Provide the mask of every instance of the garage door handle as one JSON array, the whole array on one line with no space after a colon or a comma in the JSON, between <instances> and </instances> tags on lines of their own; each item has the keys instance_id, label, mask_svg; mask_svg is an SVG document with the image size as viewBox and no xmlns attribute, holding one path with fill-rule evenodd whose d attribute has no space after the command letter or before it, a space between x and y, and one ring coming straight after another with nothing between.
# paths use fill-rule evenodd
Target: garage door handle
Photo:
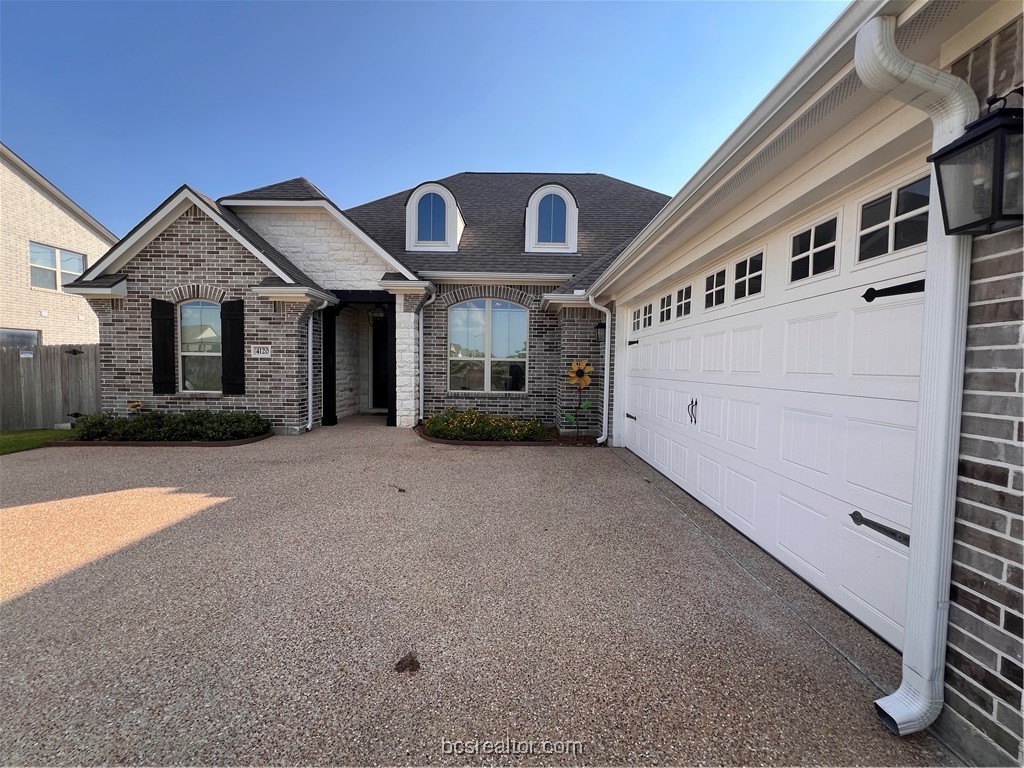
<instances>
[{"instance_id":1,"label":"garage door handle","mask_svg":"<svg viewBox=\"0 0 1024 768\"><path fill-rule=\"evenodd\" d=\"M688 411L691 419L691 423L695 424L697 423L696 410L697 404L698 404L696 399L692 399L688 407Z\"/></svg>"},{"instance_id":2,"label":"garage door handle","mask_svg":"<svg viewBox=\"0 0 1024 768\"><path fill-rule=\"evenodd\" d=\"M910 535L864 517L859 511L855 511L849 515L856 526L862 525L890 538L906 546L910 547Z\"/></svg>"}]
</instances>

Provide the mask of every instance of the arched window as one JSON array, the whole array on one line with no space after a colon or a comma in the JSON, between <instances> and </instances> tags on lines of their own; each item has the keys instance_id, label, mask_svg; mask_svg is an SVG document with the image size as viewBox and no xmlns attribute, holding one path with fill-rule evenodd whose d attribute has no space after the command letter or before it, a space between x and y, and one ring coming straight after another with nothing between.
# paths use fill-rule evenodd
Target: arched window
<instances>
[{"instance_id":1,"label":"arched window","mask_svg":"<svg viewBox=\"0 0 1024 768\"><path fill-rule=\"evenodd\" d=\"M417 218L418 222L417 235L417 242L446 242L446 204L439 194L431 192L422 196L419 200Z\"/></svg>"},{"instance_id":2,"label":"arched window","mask_svg":"<svg viewBox=\"0 0 1024 768\"><path fill-rule=\"evenodd\" d=\"M568 189L558 184L546 184L535 190L529 198L526 214L525 251L530 252L552 252L573 253L577 252L577 228L579 211L575 199Z\"/></svg>"},{"instance_id":3,"label":"arched window","mask_svg":"<svg viewBox=\"0 0 1024 768\"><path fill-rule=\"evenodd\" d=\"M549 193L542 198L538 206L537 243L566 244L566 203L559 194Z\"/></svg>"},{"instance_id":4,"label":"arched window","mask_svg":"<svg viewBox=\"0 0 1024 768\"><path fill-rule=\"evenodd\" d=\"M222 387L222 356L221 305L208 301L189 301L179 305L179 346L181 391L220 392Z\"/></svg>"},{"instance_id":5,"label":"arched window","mask_svg":"<svg viewBox=\"0 0 1024 768\"><path fill-rule=\"evenodd\" d=\"M506 392L525 391L527 379L528 333L529 310L525 307L508 301L492 299L475 299L452 306L449 310L449 389L455 391Z\"/></svg>"}]
</instances>

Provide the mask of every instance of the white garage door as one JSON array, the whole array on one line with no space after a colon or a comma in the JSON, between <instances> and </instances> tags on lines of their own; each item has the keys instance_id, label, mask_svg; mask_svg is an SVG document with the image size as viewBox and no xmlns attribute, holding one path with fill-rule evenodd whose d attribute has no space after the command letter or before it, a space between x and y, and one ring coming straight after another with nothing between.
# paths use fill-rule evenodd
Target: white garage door
<instances>
[{"instance_id":1,"label":"white garage door","mask_svg":"<svg viewBox=\"0 0 1024 768\"><path fill-rule=\"evenodd\" d=\"M692 282L692 315L659 322L660 300L635 306L651 324L629 334L625 435L628 447L896 647L902 648L923 293L923 253L792 286L783 278L772 283L772 271L786 272L789 264L767 265L765 290L760 296L734 302L735 260L726 265L727 305L704 311L705 272ZM868 287L883 293L869 302L862 297Z\"/></svg>"}]
</instances>

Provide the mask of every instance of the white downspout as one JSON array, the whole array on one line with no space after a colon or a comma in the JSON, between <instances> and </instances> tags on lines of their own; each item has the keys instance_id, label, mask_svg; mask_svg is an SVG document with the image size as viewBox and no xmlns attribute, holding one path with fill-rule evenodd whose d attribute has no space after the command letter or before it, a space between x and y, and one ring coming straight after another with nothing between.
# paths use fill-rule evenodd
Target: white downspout
<instances>
[{"instance_id":1,"label":"white downspout","mask_svg":"<svg viewBox=\"0 0 1024 768\"><path fill-rule=\"evenodd\" d=\"M604 313L606 322L604 350L604 376L602 410L602 433L597 439L597 444L604 444L608 438L608 422L610 383L610 365L612 326L611 311L607 308L597 304L592 296L588 296L588 301L592 307Z\"/></svg>"},{"instance_id":2,"label":"white downspout","mask_svg":"<svg viewBox=\"0 0 1024 768\"><path fill-rule=\"evenodd\" d=\"M939 209L937 184L933 173L931 184L931 212L928 223L919 400L915 449L911 521L912 542L909 555L902 684L896 692L875 702L877 715L888 728L901 736L926 729L940 713L944 703L943 676L947 629L957 467L971 245L970 236L946 236ZM857 34L855 53L856 71L865 85L927 113L933 122L933 151L962 135L965 125L978 117L978 100L969 85L961 79L903 56L895 44L896 17L886 16L869 19Z\"/></svg>"},{"instance_id":3,"label":"white downspout","mask_svg":"<svg viewBox=\"0 0 1024 768\"><path fill-rule=\"evenodd\" d=\"M419 364L419 418L422 422L424 418L425 394L425 365L424 342L424 321L426 308L437 300L437 293L436 289L430 288L431 293L430 298L421 305L419 313L418 342Z\"/></svg>"}]
</instances>

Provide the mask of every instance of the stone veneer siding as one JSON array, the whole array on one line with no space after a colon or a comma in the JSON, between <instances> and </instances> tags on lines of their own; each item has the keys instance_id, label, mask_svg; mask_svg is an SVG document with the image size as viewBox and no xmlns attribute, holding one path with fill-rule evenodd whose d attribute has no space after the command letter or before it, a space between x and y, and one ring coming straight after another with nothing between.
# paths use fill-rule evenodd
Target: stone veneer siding
<instances>
[{"instance_id":1,"label":"stone veneer siding","mask_svg":"<svg viewBox=\"0 0 1024 768\"><path fill-rule=\"evenodd\" d=\"M277 303L258 298L249 289L273 273L197 207L191 206L120 270L127 275L128 296L122 300L88 300L100 321L100 372L103 409L123 414L129 401L140 400L147 410L185 411L202 409L257 412L271 420L277 432L299 433L307 423L307 320L314 311L314 334L319 334L321 312L315 312L316 302ZM245 300L246 395L230 396L215 394L192 394L154 395L152 389L151 298L173 301L203 297L221 300ZM320 345L314 337L315 422L319 423L321 408ZM255 360L248 356L252 344L271 344L272 358Z\"/></svg>"},{"instance_id":2,"label":"stone veneer siding","mask_svg":"<svg viewBox=\"0 0 1024 768\"><path fill-rule=\"evenodd\" d=\"M1024 364L1022 310L1022 229L975 239L972 261L953 560L946 662L946 709L936 728L960 754L979 763L1005 765L1021 762L1022 708L1022 558L1022 508L1024 504L1024 420ZM984 739L964 740L964 728L980 730Z\"/></svg>"},{"instance_id":3,"label":"stone veneer siding","mask_svg":"<svg viewBox=\"0 0 1024 768\"><path fill-rule=\"evenodd\" d=\"M29 241L85 254L87 265L93 265L112 245L94 232L18 169L4 159L0 171L0 317L0 327L41 331L42 344L93 344L99 340L99 322L84 298L55 290L33 287L30 282Z\"/></svg>"},{"instance_id":4,"label":"stone veneer siding","mask_svg":"<svg viewBox=\"0 0 1024 768\"><path fill-rule=\"evenodd\" d=\"M557 313L540 310L541 295L555 291L557 286L524 285L520 286L442 284L437 286L438 294L436 302L424 308L425 402L425 415L429 416L451 406L461 410L476 408L484 412L521 418L537 418L548 424L555 424L557 392L564 379ZM493 298L517 303L529 308L527 379L527 392L448 392L448 308L455 304L477 298Z\"/></svg>"}]
</instances>

